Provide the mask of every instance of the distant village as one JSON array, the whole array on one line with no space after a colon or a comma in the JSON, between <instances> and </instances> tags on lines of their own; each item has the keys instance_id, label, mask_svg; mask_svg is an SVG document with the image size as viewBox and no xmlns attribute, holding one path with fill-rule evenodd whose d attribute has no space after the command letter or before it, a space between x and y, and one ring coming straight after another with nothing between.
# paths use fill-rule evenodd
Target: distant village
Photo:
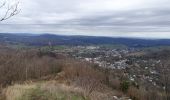
<instances>
[{"instance_id":1,"label":"distant village","mask_svg":"<svg viewBox=\"0 0 170 100\"><path fill-rule=\"evenodd\" d=\"M157 88L160 89L164 89L164 87L160 81L161 79L161 71L159 67L160 67L161 61L157 59L152 59L143 57L142 59L141 54L142 51L140 49L132 48L117 49L113 48L108 48L97 46L76 46L74 47L62 50L55 50L55 52L60 53L66 53L71 56L77 59L91 63L95 64L99 67L101 68L108 69L110 73L113 73L119 77L120 77L120 71L122 72L124 77L133 82L136 84L143 85L147 87Z\"/></svg>"}]
</instances>

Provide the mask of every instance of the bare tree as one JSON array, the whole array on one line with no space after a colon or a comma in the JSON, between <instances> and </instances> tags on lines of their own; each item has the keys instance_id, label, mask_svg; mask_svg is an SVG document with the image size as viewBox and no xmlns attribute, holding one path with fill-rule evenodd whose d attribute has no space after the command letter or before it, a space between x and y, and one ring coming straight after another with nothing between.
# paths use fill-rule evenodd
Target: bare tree
<instances>
[{"instance_id":1,"label":"bare tree","mask_svg":"<svg viewBox=\"0 0 170 100\"><path fill-rule=\"evenodd\" d=\"M4 10L4 14L0 14L3 16L1 18L0 16L0 21L3 21L8 19L14 16L15 15L17 15L20 11L19 7L18 9L19 3L19 1L14 3L15 4L10 4L9 2L5 1L1 4L0 5L0 10L4 9L2 10Z\"/></svg>"}]
</instances>

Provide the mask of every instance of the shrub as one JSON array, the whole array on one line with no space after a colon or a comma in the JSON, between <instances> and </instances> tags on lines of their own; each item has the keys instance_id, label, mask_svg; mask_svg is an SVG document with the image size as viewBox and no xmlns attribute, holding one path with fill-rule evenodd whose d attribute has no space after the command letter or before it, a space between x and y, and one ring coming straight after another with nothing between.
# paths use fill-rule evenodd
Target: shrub
<instances>
[{"instance_id":1,"label":"shrub","mask_svg":"<svg viewBox=\"0 0 170 100\"><path fill-rule=\"evenodd\" d=\"M132 86L130 87L129 88L127 93L129 97L133 100L145 100L146 92L145 91L141 89L136 89L138 88Z\"/></svg>"},{"instance_id":2,"label":"shrub","mask_svg":"<svg viewBox=\"0 0 170 100\"><path fill-rule=\"evenodd\" d=\"M38 51L34 50L14 50L6 49L8 50L0 51L0 86L4 86L9 85L17 81L22 81L34 79L38 79L45 76L50 75L51 75L55 74L61 71L63 64L62 59L57 59L54 57L49 56L47 55L39 57L37 54Z\"/></svg>"},{"instance_id":3,"label":"shrub","mask_svg":"<svg viewBox=\"0 0 170 100\"><path fill-rule=\"evenodd\" d=\"M85 97L90 95L95 91L97 91L104 92L107 87L105 84L105 74L96 69L92 68L89 63L79 62L71 61L71 63L67 62L68 63L70 63L68 65L64 67L63 72L64 70L65 74L64 76L66 80L68 80L75 85L84 89L85 93L84 92Z\"/></svg>"},{"instance_id":4,"label":"shrub","mask_svg":"<svg viewBox=\"0 0 170 100\"><path fill-rule=\"evenodd\" d=\"M127 92L129 88L130 84L128 81L124 81L120 83L120 88L123 92Z\"/></svg>"}]
</instances>

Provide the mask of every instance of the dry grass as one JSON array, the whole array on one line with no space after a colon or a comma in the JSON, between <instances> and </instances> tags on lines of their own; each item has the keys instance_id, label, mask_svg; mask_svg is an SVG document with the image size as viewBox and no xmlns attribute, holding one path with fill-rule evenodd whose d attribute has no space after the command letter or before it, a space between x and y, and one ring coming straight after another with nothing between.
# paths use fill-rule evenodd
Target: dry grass
<instances>
[{"instance_id":1,"label":"dry grass","mask_svg":"<svg viewBox=\"0 0 170 100\"><path fill-rule=\"evenodd\" d=\"M119 97L118 94L121 92L115 91L108 91L104 93L103 93L99 91L93 91L89 96L85 95L87 91L83 88L72 85L68 85L61 83L57 83L59 82L54 80L52 81L48 81L36 83L25 84L19 85L21 84L16 84L12 86L8 86L10 87L4 89L3 92L6 98L6 100L24 100L20 98L26 97L23 99L26 100L34 100L36 99L31 99L25 98L29 96L28 95L33 98L34 97L35 97L41 93L42 93L41 96L43 96L43 98L52 98L50 99L44 99L46 100L56 100L56 99L53 98L58 98L57 100L115 100L113 98L115 95ZM35 95L30 94L30 89L34 94ZM36 100L45 100L41 98L36 97L39 98ZM38 86L39 88L38 92L37 93ZM43 91L45 91L45 95L44 93L43 95ZM71 99L71 98L75 98L75 99ZM76 99L77 97L79 99Z\"/></svg>"},{"instance_id":2,"label":"dry grass","mask_svg":"<svg viewBox=\"0 0 170 100\"><path fill-rule=\"evenodd\" d=\"M18 98L20 98L23 94L24 93L29 90L32 89L36 88L36 84L27 84L23 85L15 84L17 85L7 87L3 92L4 92L6 99L7 100L18 100Z\"/></svg>"},{"instance_id":3,"label":"dry grass","mask_svg":"<svg viewBox=\"0 0 170 100\"><path fill-rule=\"evenodd\" d=\"M144 88L140 88L138 89L134 87L130 87L127 93L128 96L134 100L170 100L165 98L167 96L162 94L164 93L162 92L160 92L153 89L153 90L146 91Z\"/></svg>"},{"instance_id":4,"label":"dry grass","mask_svg":"<svg viewBox=\"0 0 170 100\"><path fill-rule=\"evenodd\" d=\"M33 98L40 95L44 98L50 98L48 99L44 99L47 100L55 100L55 98L59 98L56 100L69 100L65 98L78 98L80 99L74 99L77 100L84 100L84 98L80 93L82 90L78 88L75 88L71 86L63 85L65 84L60 84L55 81L49 81L47 82L37 83L25 84L21 85L17 84L12 86L10 86L7 88L3 90L3 92L6 98L6 100L23 100L24 97L24 100L26 99L30 100L34 100ZM39 97L39 100L40 100L41 97ZM33 93L33 94L30 93L34 92ZM44 92L45 94L42 93ZM73 99L69 99L71 100ZM27 97L29 98L26 98Z\"/></svg>"}]
</instances>

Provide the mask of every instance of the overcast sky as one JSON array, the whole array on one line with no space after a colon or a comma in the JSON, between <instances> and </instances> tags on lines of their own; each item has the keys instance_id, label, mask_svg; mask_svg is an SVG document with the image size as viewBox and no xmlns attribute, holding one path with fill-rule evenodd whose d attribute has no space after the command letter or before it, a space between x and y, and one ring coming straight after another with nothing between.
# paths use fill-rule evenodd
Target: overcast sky
<instances>
[{"instance_id":1,"label":"overcast sky","mask_svg":"<svg viewBox=\"0 0 170 100\"><path fill-rule=\"evenodd\" d=\"M69 35L95 35L106 36L129 37L134 37L157 38L170 38L170 0L20 0L20 4L21 12L16 16L8 20L0 22L0 33L49 33ZM2 15L3 10L1 10L0 15Z\"/></svg>"}]
</instances>

